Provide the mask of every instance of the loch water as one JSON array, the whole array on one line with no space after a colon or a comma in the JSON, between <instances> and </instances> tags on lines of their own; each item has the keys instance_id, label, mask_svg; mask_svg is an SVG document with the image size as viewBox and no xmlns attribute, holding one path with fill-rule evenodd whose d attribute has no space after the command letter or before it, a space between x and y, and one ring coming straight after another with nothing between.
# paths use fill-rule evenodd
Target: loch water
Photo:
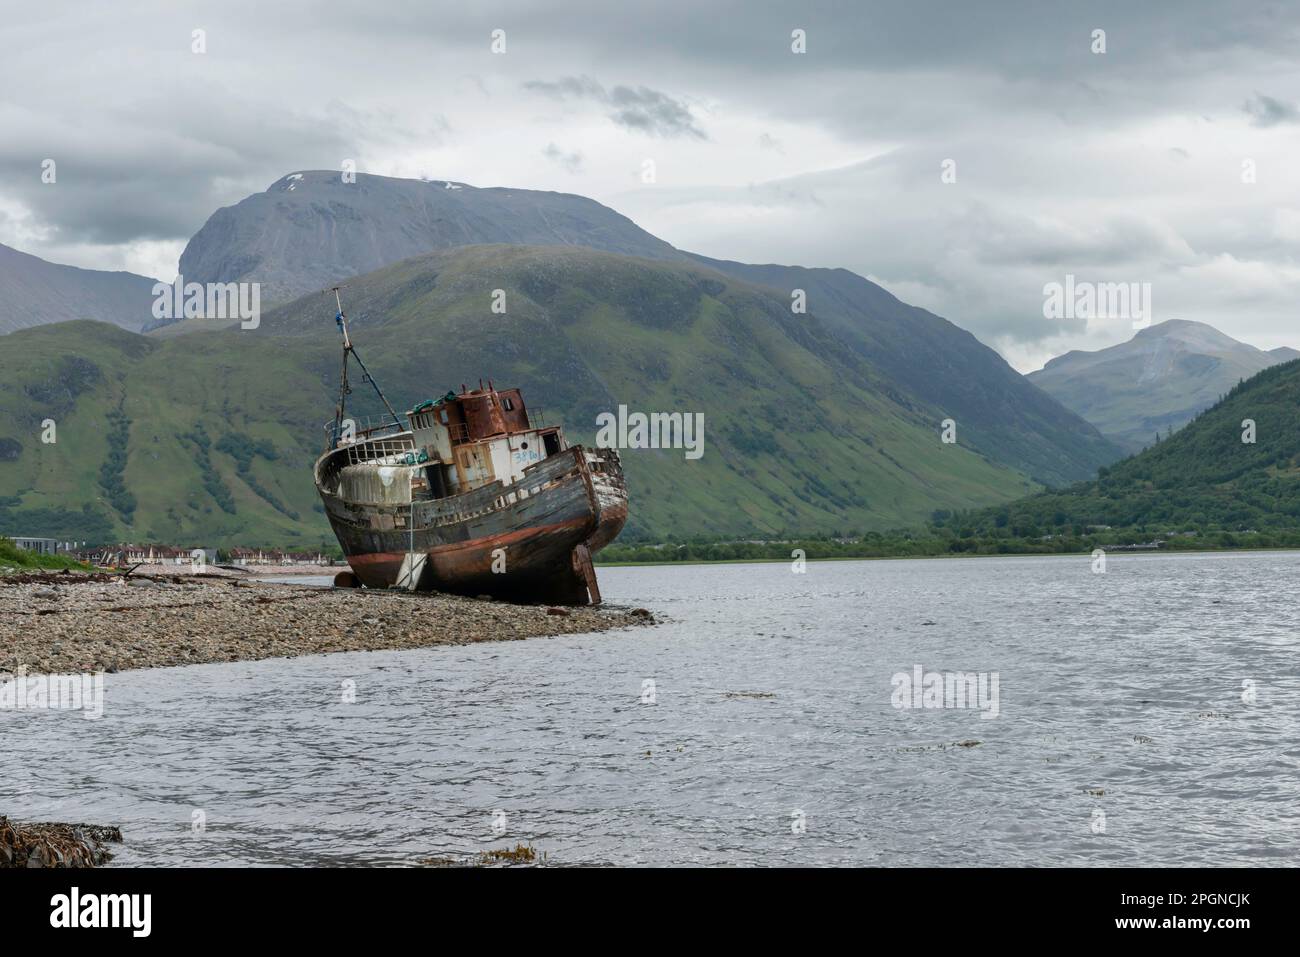
<instances>
[{"instance_id":1,"label":"loch water","mask_svg":"<svg viewBox=\"0 0 1300 957\"><path fill-rule=\"evenodd\" d=\"M16 819L119 824L126 838L112 865L404 865L431 858L471 861L481 851L529 843L552 865L1292 865L1300 856L1300 552L1111 556L1101 575L1087 556L823 562L798 573L787 563L602 568L601 586L609 603L648 607L665 620L659 627L512 642L125 672L107 676L104 717L91 721L74 712L0 712L0 811ZM982 673L986 694L963 707L902 707L926 702L903 688L919 673Z\"/></svg>"}]
</instances>

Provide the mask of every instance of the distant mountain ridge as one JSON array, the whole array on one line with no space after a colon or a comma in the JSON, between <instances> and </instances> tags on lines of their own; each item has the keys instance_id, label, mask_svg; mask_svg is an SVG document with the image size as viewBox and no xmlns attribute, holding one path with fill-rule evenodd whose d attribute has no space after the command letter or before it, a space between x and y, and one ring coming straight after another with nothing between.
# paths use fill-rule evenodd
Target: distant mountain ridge
<instances>
[{"instance_id":1,"label":"distant mountain ridge","mask_svg":"<svg viewBox=\"0 0 1300 957\"><path fill-rule=\"evenodd\" d=\"M0 243L0 333L71 320L86 319L109 322L120 327L138 331L151 321L152 289L157 280L131 273L91 270L53 263Z\"/></svg>"},{"instance_id":2,"label":"distant mountain ridge","mask_svg":"<svg viewBox=\"0 0 1300 957\"><path fill-rule=\"evenodd\" d=\"M1199 412L1213 404L1240 381L1300 354L1286 346L1268 352L1231 338L1208 324L1186 320L1171 320L1140 330L1127 342L1097 351L1072 351L1049 361L1042 369L1028 374L1028 380L1097 427L1103 435L1131 453L1153 444L1157 433L1163 436L1187 423Z\"/></svg>"}]
</instances>

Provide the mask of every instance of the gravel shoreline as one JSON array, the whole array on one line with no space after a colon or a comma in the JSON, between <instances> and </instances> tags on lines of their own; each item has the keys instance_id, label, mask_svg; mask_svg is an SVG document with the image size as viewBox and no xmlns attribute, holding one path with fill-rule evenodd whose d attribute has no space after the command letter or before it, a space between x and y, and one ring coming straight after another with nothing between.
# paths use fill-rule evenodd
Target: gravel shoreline
<instances>
[{"instance_id":1,"label":"gravel shoreline","mask_svg":"<svg viewBox=\"0 0 1300 957\"><path fill-rule=\"evenodd\" d=\"M201 576L161 576L29 573L0 577L0 676L25 667L28 674L67 674L253 660L339 652L408 649L601 631L655 622L645 609L529 606L448 595L322 588Z\"/></svg>"}]
</instances>

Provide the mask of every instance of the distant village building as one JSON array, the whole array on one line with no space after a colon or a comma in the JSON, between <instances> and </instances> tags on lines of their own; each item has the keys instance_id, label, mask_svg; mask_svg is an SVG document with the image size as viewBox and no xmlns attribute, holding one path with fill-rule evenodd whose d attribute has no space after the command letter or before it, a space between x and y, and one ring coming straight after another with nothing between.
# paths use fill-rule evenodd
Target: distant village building
<instances>
[{"instance_id":1,"label":"distant village building","mask_svg":"<svg viewBox=\"0 0 1300 957\"><path fill-rule=\"evenodd\" d=\"M194 551L203 552L203 564L216 564L218 549L203 547L180 547L157 544L138 545L131 543L119 543L78 550L74 553L78 559L94 565L124 567L136 565L162 565L189 566L195 563Z\"/></svg>"},{"instance_id":2,"label":"distant village building","mask_svg":"<svg viewBox=\"0 0 1300 957\"><path fill-rule=\"evenodd\" d=\"M277 549L257 549L238 547L219 549L213 547L123 543L78 549L72 547L77 543L67 543L66 551L74 554L79 560L95 565L125 567L137 565L190 566L199 561L204 565L216 566L225 562L239 566L310 565L329 566L332 560L322 552L290 552ZM196 559L194 552L202 552L202 559ZM48 540L24 539L24 541L52 541Z\"/></svg>"},{"instance_id":3,"label":"distant village building","mask_svg":"<svg viewBox=\"0 0 1300 957\"><path fill-rule=\"evenodd\" d=\"M329 557L319 552L289 552L284 555L285 560L284 564L313 565L323 566L331 564Z\"/></svg>"},{"instance_id":4,"label":"distant village building","mask_svg":"<svg viewBox=\"0 0 1300 957\"><path fill-rule=\"evenodd\" d=\"M292 552L275 549L253 549L238 547L227 550L232 563L238 565L328 565L331 560L321 552Z\"/></svg>"},{"instance_id":5,"label":"distant village building","mask_svg":"<svg viewBox=\"0 0 1300 957\"><path fill-rule=\"evenodd\" d=\"M272 564L272 560L268 557L267 553L260 549L250 549L241 547L229 548L229 553L232 563L239 566L256 565L267 565Z\"/></svg>"},{"instance_id":6,"label":"distant village building","mask_svg":"<svg viewBox=\"0 0 1300 957\"><path fill-rule=\"evenodd\" d=\"M56 554L60 549L56 539L18 536L10 538L18 548L46 555Z\"/></svg>"}]
</instances>

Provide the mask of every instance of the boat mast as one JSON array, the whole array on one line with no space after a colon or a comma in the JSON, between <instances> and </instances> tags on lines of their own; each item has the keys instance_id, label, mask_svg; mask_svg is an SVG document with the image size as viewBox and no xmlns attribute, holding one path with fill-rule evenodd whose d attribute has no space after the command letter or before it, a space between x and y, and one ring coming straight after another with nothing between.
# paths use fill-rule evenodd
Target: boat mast
<instances>
[{"instance_id":1,"label":"boat mast","mask_svg":"<svg viewBox=\"0 0 1300 957\"><path fill-rule=\"evenodd\" d=\"M405 428L400 419L375 380L366 367L351 342L345 314L341 303L340 286L335 286L330 289L335 294L337 308L336 323L340 331L343 343L340 390L333 433L333 447L337 448L345 415L346 398L351 392L348 380L348 359L350 355L362 371L364 380L369 382L400 430Z\"/></svg>"}]
</instances>

